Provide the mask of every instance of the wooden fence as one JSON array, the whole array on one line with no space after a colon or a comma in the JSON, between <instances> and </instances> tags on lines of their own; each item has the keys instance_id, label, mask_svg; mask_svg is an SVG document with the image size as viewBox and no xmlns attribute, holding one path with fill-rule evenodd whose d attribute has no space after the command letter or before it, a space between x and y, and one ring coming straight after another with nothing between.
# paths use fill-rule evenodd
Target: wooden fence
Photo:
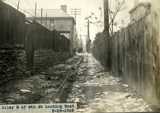
<instances>
[{"instance_id":1,"label":"wooden fence","mask_svg":"<svg viewBox=\"0 0 160 113\"><path fill-rule=\"evenodd\" d=\"M25 33L24 34L25 28L25 15L18 11L12 7L2 2L0 2L0 47L4 47L4 44L6 47L6 45L10 46L8 45L16 46L14 45L19 45L24 43L24 39Z\"/></svg>"},{"instance_id":2,"label":"wooden fence","mask_svg":"<svg viewBox=\"0 0 160 113\"><path fill-rule=\"evenodd\" d=\"M26 19L24 14L18 11L14 8L7 4L1 1L0 2L0 57L0 70L4 69L7 70L6 65L6 63L8 67L15 67L16 64L17 66L17 60L8 60L11 59L15 59L10 56L17 57L18 57L16 50L17 47L19 49L26 54L22 55L25 56L26 63L28 68L32 69L34 62L34 53L36 50L45 49L49 49L58 52L68 52L69 54L70 40L68 39L64 36L60 35L61 34L56 31L51 31L46 28L37 22L35 21L31 22ZM5 71L3 74L6 77ZM11 72L13 75L15 74ZM12 62L9 61L14 61ZM14 64L12 65L9 64Z\"/></svg>"}]
</instances>

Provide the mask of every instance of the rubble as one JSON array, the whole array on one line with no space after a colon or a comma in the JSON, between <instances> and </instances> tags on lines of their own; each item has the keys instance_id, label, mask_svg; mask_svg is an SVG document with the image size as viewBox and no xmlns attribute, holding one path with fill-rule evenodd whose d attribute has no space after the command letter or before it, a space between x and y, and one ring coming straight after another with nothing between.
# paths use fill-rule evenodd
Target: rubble
<instances>
[{"instance_id":1,"label":"rubble","mask_svg":"<svg viewBox=\"0 0 160 113\"><path fill-rule=\"evenodd\" d=\"M102 66L96 61L95 60L92 55L88 55L83 58L88 59L88 62L82 62L79 67L79 71L83 70L77 79L77 80L73 85L72 91L69 95L69 97L66 102L76 102L78 105L78 109L76 113L91 113L110 112L147 112L152 111L152 110L149 105L126 84L124 84L120 78L112 76L112 74L104 71ZM85 68L86 70L83 69Z\"/></svg>"},{"instance_id":2,"label":"rubble","mask_svg":"<svg viewBox=\"0 0 160 113\"><path fill-rule=\"evenodd\" d=\"M56 65L58 69L60 67L57 66L62 66L63 65L64 67L64 64L61 63L64 62L70 57L68 52L53 52L55 51L48 49L50 50L43 49L45 50L36 50L34 56L34 69L36 73L39 73L46 70L47 69L53 66L54 65Z\"/></svg>"},{"instance_id":3,"label":"rubble","mask_svg":"<svg viewBox=\"0 0 160 113\"><path fill-rule=\"evenodd\" d=\"M26 76L27 76L28 73L26 73L26 61L25 54L24 50L20 48L10 47L6 47L4 48L0 48L0 71L1 69L0 73L1 77L0 80L0 84L4 83L5 82L9 82L7 81L15 79L19 78L22 78Z\"/></svg>"},{"instance_id":4,"label":"rubble","mask_svg":"<svg viewBox=\"0 0 160 113\"><path fill-rule=\"evenodd\" d=\"M120 78L111 76L111 73L105 72L101 64L96 61L91 55L84 56L78 55L68 60L64 63L49 67L48 69L44 70L39 74L27 78L22 80L20 80L6 84L5 89L0 93L0 97L3 95L4 98L0 98L0 102L4 103L15 104L45 103L66 102L76 102L78 106L78 113L105 112L129 112L133 111L137 112L142 111L152 111L149 105L139 96L133 91L132 91L128 85L123 83Z\"/></svg>"},{"instance_id":5,"label":"rubble","mask_svg":"<svg viewBox=\"0 0 160 113\"><path fill-rule=\"evenodd\" d=\"M26 94L27 93L32 93L30 90L26 89L22 89L20 90L21 92Z\"/></svg>"},{"instance_id":6,"label":"rubble","mask_svg":"<svg viewBox=\"0 0 160 113\"><path fill-rule=\"evenodd\" d=\"M69 58L68 64L63 64L54 65L45 70L41 71L39 74L32 76L28 76L28 77L24 79L20 79L16 81L10 81L5 85L2 87L0 92L3 92L0 95L1 98L3 94L3 98L1 99L0 97L0 101L2 101L2 103L9 104L24 104L43 103L50 103L59 102L66 99L67 97L67 95L70 91L72 85L75 80L76 80L77 72L76 72L78 68L82 57L79 56L78 58L77 56L70 59ZM68 79L67 77L68 75Z\"/></svg>"}]
</instances>

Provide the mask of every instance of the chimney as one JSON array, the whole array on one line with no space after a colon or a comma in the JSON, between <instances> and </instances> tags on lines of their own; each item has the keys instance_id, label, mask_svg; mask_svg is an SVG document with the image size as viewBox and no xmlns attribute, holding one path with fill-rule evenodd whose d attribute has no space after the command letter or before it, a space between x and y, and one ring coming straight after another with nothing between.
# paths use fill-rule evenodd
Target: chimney
<instances>
[{"instance_id":1,"label":"chimney","mask_svg":"<svg viewBox=\"0 0 160 113\"><path fill-rule=\"evenodd\" d=\"M61 5L61 10L65 12L66 14L67 12L67 5Z\"/></svg>"}]
</instances>

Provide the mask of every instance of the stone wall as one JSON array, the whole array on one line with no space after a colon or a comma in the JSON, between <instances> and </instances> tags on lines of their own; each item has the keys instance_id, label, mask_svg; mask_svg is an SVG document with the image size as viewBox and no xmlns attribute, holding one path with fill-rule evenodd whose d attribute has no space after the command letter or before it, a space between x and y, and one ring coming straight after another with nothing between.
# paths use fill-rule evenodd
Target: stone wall
<instances>
[{"instance_id":1,"label":"stone wall","mask_svg":"<svg viewBox=\"0 0 160 113\"><path fill-rule=\"evenodd\" d=\"M14 79L18 79L23 78L27 76L28 76L29 73L27 73L26 64L26 55L24 49L15 47L6 47L4 48L0 48L0 76L1 74L0 81L0 85L2 85L4 83Z\"/></svg>"}]
</instances>

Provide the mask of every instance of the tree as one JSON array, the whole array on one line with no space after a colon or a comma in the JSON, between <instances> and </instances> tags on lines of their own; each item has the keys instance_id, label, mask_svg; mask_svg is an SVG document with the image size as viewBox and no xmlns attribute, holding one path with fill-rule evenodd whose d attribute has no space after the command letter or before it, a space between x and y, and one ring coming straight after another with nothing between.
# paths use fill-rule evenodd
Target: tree
<instances>
[{"instance_id":1,"label":"tree","mask_svg":"<svg viewBox=\"0 0 160 113\"><path fill-rule=\"evenodd\" d=\"M124 10L125 7L124 6L126 1L124 0L115 0L115 5L114 9L109 8L109 26L110 36L113 36L114 32L114 26L117 26L117 23L115 21L116 18L119 13L123 10Z\"/></svg>"}]
</instances>

